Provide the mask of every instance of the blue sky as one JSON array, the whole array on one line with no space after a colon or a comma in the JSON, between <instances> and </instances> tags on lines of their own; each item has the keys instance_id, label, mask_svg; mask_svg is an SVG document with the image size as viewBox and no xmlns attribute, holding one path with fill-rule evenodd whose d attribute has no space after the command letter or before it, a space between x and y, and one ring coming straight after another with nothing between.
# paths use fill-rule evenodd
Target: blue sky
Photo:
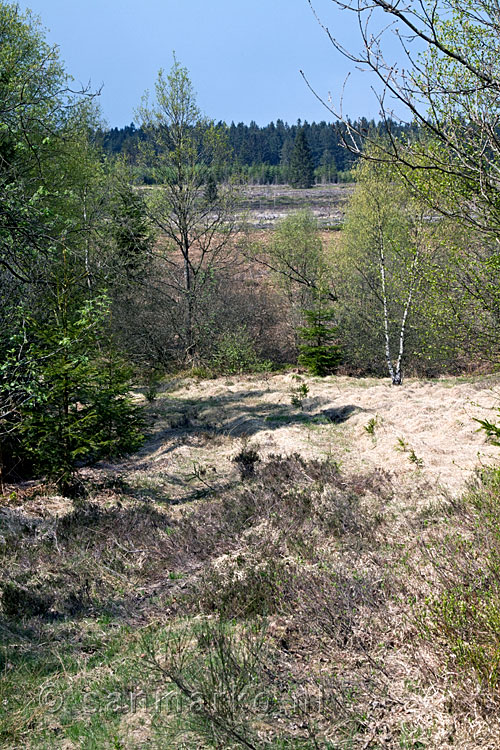
<instances>
[{"instance_id":1,"label":"blue sky","mask_svg":"<svg viewBox=\"0 0 500 750\"><path fill-rule=\"evenodd\" d=\"M182 65L188 68L202 112L216 120L249 122L253 119L262 125L279 118L288 121L333 119L308 89L298 72L302 68L319 94L327 98L330 92L334 103L339 103L346 75L352 73L344 97L344 112L350 116L378 117L378 104L371 94L369 77L355 72L352 65L335 50L316 21L306 0L105 0L21 0L20 7L32 9L48 30L47 41L58 44L67 70L77 81L103 87L100 102L103 115L109 126L121 126L131 122L144 90L153 88L158 69L171 67L173 50ZM331 0L314 0L315 8L331 31L352 45L358 46L353 15L344 15Z\"/></svg>"}]
</instances>

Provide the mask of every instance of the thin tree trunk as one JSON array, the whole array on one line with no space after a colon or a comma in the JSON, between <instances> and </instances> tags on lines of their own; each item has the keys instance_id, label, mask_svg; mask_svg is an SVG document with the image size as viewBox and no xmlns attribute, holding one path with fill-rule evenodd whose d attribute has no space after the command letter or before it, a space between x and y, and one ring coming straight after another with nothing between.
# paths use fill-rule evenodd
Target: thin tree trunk
<instances>
[{"instance_id":1,"label":"thin tree trunk","mask_svg":"<svg viewBox=\"0 0 500 750\"><path fill-rule=\"evenodd\" d=\"M404 310L400 332L399 343L399 351L396 366L396 377L398 381L397 385L402 383L402 376L401 369L404 350L404 342L407 318L410 310L415 286L415 273L418 262L419 253L417 248L411 267L411 282L408 296Z\"/></svg>"},{"instance_id":2,"label":"thin tree trunk","mask_svg":"<svg viewBox=\"0 0 500 750\"><path fill-rule=\"evenodd\" d=\"M391 356L390 345L389 320L387 293L386 274L384 244L383 233L380 223L378 227L379 235L379 257L383 307L385 350L386 360L390 377L393 385L401 385L403 380L402 375L402 363L404 352L404 348L406 328L407 321L412 301L416 278L416 271L419 255L418 248L416 248L414 257L412 262L410 276L410 285L407 299L404 307L399 336L399 344L398 355L395 367Z\"/></svg>"},{"instance_id":3,"label":"thin tree trunk","mask_svg":"<svg viewBox=\"0 0 500 750\"><path fill-rule=\"evenodd\" d=\"M0 492L3 494L5 490L4 479L4 466L3 462L2 443L0 439Z\"/></svg>"},{"instance_id":4,"label":"thin tree trunk","mask_svg":"<svg viewBox=\"0 0 500 750\"><path fill-rule=\"evenodd\" d=\"M186 326L185 338L186 342L185 357L187 363L192 363L195 347L193 339L193 307L191 270L189 260L189 240L184 237L184 249L183 253L184 259L184 286L186 297L185 324Z\"/></svg>"},{"instance_id":5,"label":"thin tree trunk","mask_svg":"<svg viewBox=\"0 0 500 750\"><path fill-rule=\"evenodd\" d=\"M401 380L397 381L392 361L390 349L389 322L387 297L385 259L383 231L381 224L378 225L379 239L379 267L381 279L383 310L384 329L385 349L385 353L389 374L393 384L397 385L401 384Z\"/></svg>"}]
</instances>

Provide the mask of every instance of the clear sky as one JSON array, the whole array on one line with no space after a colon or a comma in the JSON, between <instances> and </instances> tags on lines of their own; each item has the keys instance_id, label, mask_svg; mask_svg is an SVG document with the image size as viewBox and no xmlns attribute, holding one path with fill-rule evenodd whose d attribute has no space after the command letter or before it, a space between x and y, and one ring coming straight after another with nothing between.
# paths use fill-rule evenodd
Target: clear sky
<instances>
[{"instance_id":1,"label":"clear sky","mask_svg":"<svg viewBox=\"0 0 500 750\"><path fill-rule=\"evenodd\" d=\"M188 67L201 110L212 119L248 123L253 120L262 125L279 118L292 124L298 119L313 121L333 119L308 89L298 71L302 68L319 94L327 98L330 91L334 104L339 103L346 75L354 67L336 51L316 21L306 0L20 0L21 9L29 8L40 17L50 43L57 43L67 71L80 83L91 82L93 89L103 86L99 105L109 126L122 126L131 122L144 90L153 88L158 69L171 67L173 50L182 66ZM344 114L378 118L378 104L371 94L368 76L353 72L344 96ZM331 31L358 47L352 14L344 15L331 0L314 0L315 8Z\"/></svg>"}]
</instances>

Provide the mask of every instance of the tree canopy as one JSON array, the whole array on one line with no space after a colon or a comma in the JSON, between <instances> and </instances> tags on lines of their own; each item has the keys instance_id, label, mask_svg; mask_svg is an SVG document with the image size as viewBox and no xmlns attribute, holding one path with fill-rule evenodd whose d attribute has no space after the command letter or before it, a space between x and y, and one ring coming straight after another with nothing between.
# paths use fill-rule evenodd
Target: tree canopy
<instances>
[{"instance_id":1,"label":"tree canopy","mask_svg":"<svg viewBox=\"0 0 500 750\"><path fill-rule=\"evenodd\" d=\"M89 137L98 122L89 91L75 92L58 58L57 49L48 45L39 24L29 13L22 13L17 6L0 3L0 305L4 324L0 333L0 433L3 451L0 460L5 470L39 471L67 484L77 463L127 449L139 441L140 429L127 395L128 376L117 361L106 337L109 302L106 294L109 212L106 206L105 171Z\"/></svg>"}]
</instances>

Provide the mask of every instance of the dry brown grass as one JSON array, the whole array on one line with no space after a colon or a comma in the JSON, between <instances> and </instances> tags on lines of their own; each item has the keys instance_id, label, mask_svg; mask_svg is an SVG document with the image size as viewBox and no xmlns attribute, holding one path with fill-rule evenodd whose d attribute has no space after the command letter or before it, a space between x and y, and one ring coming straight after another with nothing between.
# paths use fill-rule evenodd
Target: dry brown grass
<instances>
[{"instance_id":1,"label":"dry brown grass","mask_svg":"<svg viewBox=\"0 0 500 750\"><path fill-rule=\"evenodd\" d=\"M18 695L35 700L47 674L38 665L55 652L50 674L70 692L102 690L101 706L112 674L116 690L131 683L205 696L204 710L194 712L189 700L169 717L126 710L95 722L108 739L73 742L74 723L84 720L77 697L66 718L38 711L34 720L20 708L6 713L1 742L7 747L166 747L387 748L489 750L500 746L498 687L484 669L497 658L498 566L498 484L479 484L466 500L461 499L478 463L496 461L499 449L487 444L472 418L486 416L497 395L495 378L408 382L400 389L376 380L320 379L291 374L204 381L186 377L169 381L150 408L152 429L149 441L139 454L119 464L105 464L82 472L88 496L73 502L51 494L49 488L10 488L1 510L3 540L0 561L4 592L0 626L12 652L4 656L20 668ZM290 404L290 391L303 381L310 387L301 411ZM460 642L483 648L481 662L456 649ZM103 617L112 629L96 645L90 637ZM4 680L12 704L16 684L14 669L4 667ZM111 648L112 634L126 624L128 629ZM442 611L452 592L457 607ZM251 455L253 471L240 471ZM468 607L465 621L454 615ZM42 736L55 723L58 733ZM410 460L412 450L421 463Z\"/></svg>"}]
</instances>

